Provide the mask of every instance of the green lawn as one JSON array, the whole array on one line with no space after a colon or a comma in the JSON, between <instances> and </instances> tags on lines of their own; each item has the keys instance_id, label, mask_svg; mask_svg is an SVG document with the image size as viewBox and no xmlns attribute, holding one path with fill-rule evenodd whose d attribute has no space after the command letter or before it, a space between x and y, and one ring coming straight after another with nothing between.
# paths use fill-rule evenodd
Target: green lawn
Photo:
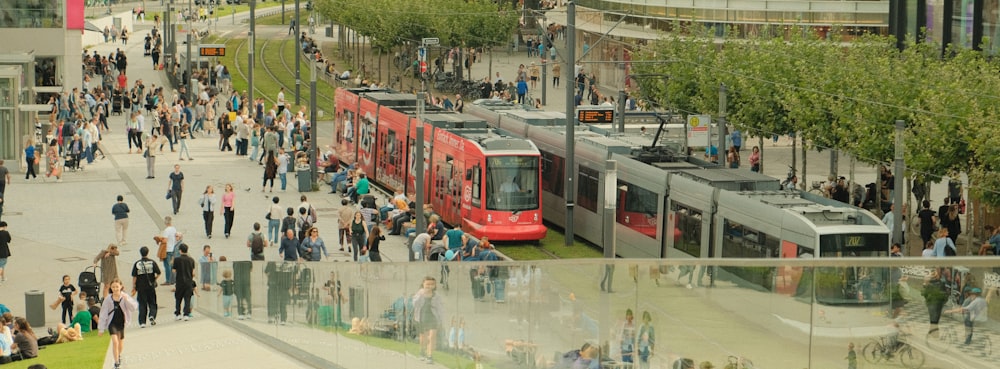
<instances>
[{"instance_id":1,"label":"green lawn","mask_svg":"<svg viewBox=\"0 0 1000 369\"><path fill-rule=\"evenodd\" d=\"M97 336L96 332L83 333L85 338L81 341L44 346L39 352L39 358L21 361L5 365L4 368L23 369L35 364L43 364L49 369L99 368L103 367L110 339L110 335Z\"/></svg>"},{"instance_id":2,"label":"green lawn","mask_svg":"<svg viewBox=\"0 0 1000 369\"><path fill-rule=\"evenodd\" d=\"M338 334L346 338L360 341L372 346L383 349L403 353L408 353L416 357L421 356L417 342L406 341L406 342L393 339L345 333L343 330L337 331L329 327L324 327L323 329L332 333ZM435 363L451 369L474 369L474 361L462 355L457 355L439 350L434 352L434 359ZM483 369L496 369L496 366L491 363L483 362Z\"/></svg>"},{"instance_id":3,"label":"green lawn","mask_svg":"<svg viewBox=\"0 0 1000 369\"><path fill-rule=\"evenodd\" d=\"M286 6L285 11L284 20L279 10L278 14L264 17L258 18L256 22L257 25L289 25L290 20L294 19L295 10L294 5L294 1L290 1ZM311 12L305 11L305 0L301 1L300 13L301 27L303 31L307 30L308 25L307 25L309 14Z\"/></svg>"}]
</instances>

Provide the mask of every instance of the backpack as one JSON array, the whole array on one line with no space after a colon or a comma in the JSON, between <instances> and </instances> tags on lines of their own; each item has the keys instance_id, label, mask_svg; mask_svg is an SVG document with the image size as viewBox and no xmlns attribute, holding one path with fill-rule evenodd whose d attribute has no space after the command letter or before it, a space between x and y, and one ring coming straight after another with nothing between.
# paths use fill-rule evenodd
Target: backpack
<instances>
[{"instance_id":1,"label":"backpack","mask_svg":"<svg viewBox=\"0 0 1000 369\"><path fill-rule=\"evenodd\" d=\"M949 243L945 245L944 250L945 256L957 256L957 252L954 245Z\"/></svg>"},{"instance_id":2,"label":"backpack","mask_svg":"<svg viewBox=\"0 0 1000 369\"><path fill-rule=\"evenodd\" d=\"M308 235L306 233L312 226L308 216L304 218L300 216L299 219L302 223L299 230L298 235L300 241L305 239Z\"/></svg>"},{"instance_id":3,"label":"backpack","mask_svg":"<svg viewBox=\"0 0 1000 369\"><path fill-rule=\"evenodd\" d=\"M250 247L253 254L259 254L263 253L264 243L263 239L261 234L255 233L251 239L251 243Z\"/></svg>"},{"instance_id":4,"label":"backpack","mask_svg":"<svg viewBox=\"0 0 1000 369\"><path fill-rule=\"evenodd\" d=\"M315 209L310 205L308 212L309 221L310 225L315 223L318 221L318 217Z\"/></svg>"}]
</instances>

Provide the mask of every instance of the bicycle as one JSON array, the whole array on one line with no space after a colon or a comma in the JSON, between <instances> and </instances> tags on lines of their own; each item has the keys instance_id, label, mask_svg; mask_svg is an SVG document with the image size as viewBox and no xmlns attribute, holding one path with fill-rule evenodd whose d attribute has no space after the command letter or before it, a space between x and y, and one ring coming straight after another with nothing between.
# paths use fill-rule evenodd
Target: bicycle
<instances>
[{"instance_id":1,"label":"bicycle","mask_svg":"<svg viewBox=\"0 0 1000 369\"><path fill-rule=\"evenodd\" d=\"M883 361L889 362L894 356L898 356L901 363L908 368L915 369L922 367L926 359L923 353L900 339L901 337L897 338L894 344L891 345L890 335L881 337L873 340L863 347L862 354L866 361L873 364L877 364Z\"/></svg>"},{"instance_id":2,"label":"bicycle","mask_svg":"<svg viewBox=\"0 0 1000 369\"><path fill-rule=\"evenodd\" d=\"M964 345L965 335L964 331L960 332L956 327L940 327L929 332L926 337L926 344L936 351L943 353L947 353L954 347L969 347ZM973 336L973 341L980 341L982 348L979 352L988 358L993 356L992 347L992 341L987 333L980 333Z\"/></svg>"}]
</instances>

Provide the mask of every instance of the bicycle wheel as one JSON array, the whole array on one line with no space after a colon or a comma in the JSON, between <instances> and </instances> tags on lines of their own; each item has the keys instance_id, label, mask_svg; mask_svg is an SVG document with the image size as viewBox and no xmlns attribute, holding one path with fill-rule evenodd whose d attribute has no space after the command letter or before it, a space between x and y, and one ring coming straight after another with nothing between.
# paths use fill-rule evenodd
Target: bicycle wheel
<instances>
[{"instance_id":1,"label":"bicycle wheel","mask_svg":"<svg viewBox=\"0 0 1000 369\"><path fill-rule=\"evenodd\" d=\"M943 328L939 328L928 333L926 337L926 342L927 346L936 351L944 353L949 351L954 341L954 338L949 329Z\"/></svg>"},{"instance_id":2,"label":"bicycle wheel","mask_svg":"<svg viewBox=\"0 0 1000 369\"><path fill-rule=\"evenodd\" d=\"M909 344L905 344L902 349L899 350L899 358L902 364L908 368L915 369L921 368L925 362L925 357L923 353L919 350L915 349L911 346Z\"/></svg>"},{"instance_id":3,"label":"bicycle wheel","mask_svg":"<svg viewBox=\"0 0 1000 369\"><path fill-rule=\"evenodd\" d=\"M870 363L876 364L880 362L883 358L883 348L882 344L876 341L872 341L865 345L862 351L863 358Z\"/></svg>"}]
</instances>

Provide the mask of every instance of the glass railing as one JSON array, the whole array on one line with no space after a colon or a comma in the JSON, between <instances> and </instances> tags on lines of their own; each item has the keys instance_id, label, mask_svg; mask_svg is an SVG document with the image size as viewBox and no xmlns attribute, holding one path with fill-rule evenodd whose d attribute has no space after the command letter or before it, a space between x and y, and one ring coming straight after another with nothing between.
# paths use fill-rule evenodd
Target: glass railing
<instances>
[{"instance_id":1,"label":"glass railing","mask_svg":"<svg viewBox=\"0 0 1000 369\"><path fill-rule=\"evenodd\" d=\"M432 262L386 264L245 262L215 264L203 278L214 286L211 292L201 291L196 303L202 313L226 321L246 334L273 342L273 346L288 354L349 369L421 367L430 341L434 363L451 368L682 368L685 363L712 362L716 368L842 368L855 359L861 367L1000 368L1000 300L988 306L985 301L994 298L1000 279L994 268L1000 259L894 259L780 260L721 260L709 265L690 260L636 261L617 260L608 265L599 260L526 263ZM235 274L231 284L232 297L223 297L219 287L223 274ZM585 346L583 358L563 357ZM973 326L970 340L966 320Z\"/></svg>"}]
</instances>

